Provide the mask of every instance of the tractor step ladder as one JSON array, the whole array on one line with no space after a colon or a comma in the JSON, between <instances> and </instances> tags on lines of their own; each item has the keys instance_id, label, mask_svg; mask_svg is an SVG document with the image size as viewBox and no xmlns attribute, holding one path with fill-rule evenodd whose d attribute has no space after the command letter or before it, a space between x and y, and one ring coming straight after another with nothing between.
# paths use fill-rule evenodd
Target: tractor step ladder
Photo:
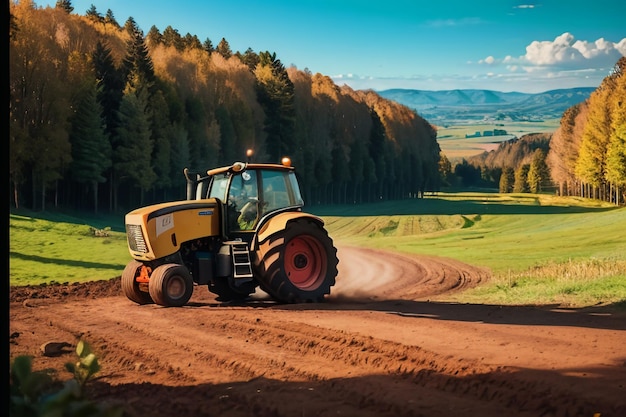
<instances>
[{"instance_id":1,"label":"tractor step ladder","mask_svg":"<svg viewBox=\"0 0 626 417\"><path fill-rule=\"evenodd\" d=\"M241 243L237 242L231 244L231 252L233 263L234 270L233 273L233 278L237 279L248 278L253 278L252 268L248 246L246 243Z\"/></svg>"}]
</instances>

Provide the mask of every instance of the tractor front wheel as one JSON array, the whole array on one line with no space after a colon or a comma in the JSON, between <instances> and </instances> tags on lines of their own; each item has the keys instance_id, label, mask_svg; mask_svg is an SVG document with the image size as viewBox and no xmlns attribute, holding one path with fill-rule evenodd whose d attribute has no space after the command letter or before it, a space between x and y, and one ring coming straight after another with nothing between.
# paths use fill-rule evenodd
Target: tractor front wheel
<instances>
[{"instance_id":1,"label":"tractor front wheel","mask_svg":"<svg viewBox=\"0 0 626 417\"><path fill-rule=\"evenodd\" d=\"M178 264L165 264L155 268L150 277L149 286L149 293L154 302L165 307L179 307L185 305L189 300L193 292L193 280L186 267Z\"/></svg>"},{"instance_id":2,"label":"tractor front wheel","mask_svg":"<svg viewBox=\"0 0 626 417\"><path fill-rule=\"evenodd\" d=\"M140 290L139 285L136 278L144 264L134 260L129 262L122 273L121 278L121 286L123 292L129 300L141 305L154 303L154 302L149 293Z\"/></svg>"},{"instance_id":3,"label":"tractor front wheel","mask_svg":"<svg viewBox=\"0 0 626 417\"><path fill-rule=\"evenodd\" d=\"M257 267L259 279L262 284L262 288L278 301L291 303L304 302L321 302L335 283L338 261L336 250L330 237L319 223L306 218L301 218L288 223L283 231L277 233L270 237L270 247L259 260Z\"/></svg>"}]
</instances>

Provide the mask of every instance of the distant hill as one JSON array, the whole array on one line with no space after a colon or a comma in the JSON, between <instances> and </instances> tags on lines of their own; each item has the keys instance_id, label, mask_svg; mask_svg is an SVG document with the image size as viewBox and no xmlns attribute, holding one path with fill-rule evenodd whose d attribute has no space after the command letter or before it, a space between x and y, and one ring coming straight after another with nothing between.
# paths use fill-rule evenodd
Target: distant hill
<instances>
[{"instance_id":1,"label":"distant hill","mask_svg":"<svg viewBox=\"0 0 626 417\"><path fill-rule=\"evenodd\" d=\"M574 105L585 101L596 88L588 87L553 90L535 94L515 92L502 92L490 90L444 90L438 91L403 89L390 89L377 92L380 96L397 102L415 110L423 117L433 123L452 122L461 120L468 121L494 120L533 121L538 121L547 119L560 118L565 110Z\"/></svg>"}]
</instances>

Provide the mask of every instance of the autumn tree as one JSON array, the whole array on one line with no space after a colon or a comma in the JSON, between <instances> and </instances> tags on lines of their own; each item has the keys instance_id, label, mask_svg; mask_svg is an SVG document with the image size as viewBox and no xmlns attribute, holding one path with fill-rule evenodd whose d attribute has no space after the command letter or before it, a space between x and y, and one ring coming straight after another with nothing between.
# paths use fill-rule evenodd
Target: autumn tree
<instances>
[{"instance_id":1,"label":"autumn tree","mask_svg":"<svg viewBox=\"0 0 626 417\"><path fill-rule=\"evenodd\" d=\"M10 63L9 70L9 115L11 155L9 159L9 172L11 181L14 185L14 199L17 207L19 203L19 189L22 184L31 183L32 208L39 207L45 211L47 190L63 178L64 172L71 158L67 124L70 113L70 96L73 90L64 80L68 70L69 50L64 50L55 40L45 34L47 30L56 30L57 20L49 18L51 14L67 14L63 11L55 8L39 13L32 2L25 1L11 7L11 11L14 15L17 30L13 30L9 46Z\"/></svg>"},{"instance_id":2,"label":"autumn tree","mask_svg":"<svg viewBox=\"0 0 626 417\"><path fill-rule=\"evenodd\" d=\"M610 107L612 124L611 129L611 134L607 148L605 177L616 189L614 193L614 201L618 204L622 204L626 197L626 57L622 57L615 66L612 76L614 79L614 88Z\"/></svg>"},{"instance_id":3,"label":"autumn tree","mask_svg":"<svg viewBox=\"0 0 626 417\"><path fill-rule=\"evenodd\" d=\"M545 152L541 149L537 149L533 154L532 161L529 167L527 178L528 188L531 193L540 193L545 187L549 178L549 171L545 161Z\"/></svg>"},{"instance_id":4,"label":"autumn tree","mask_svg":"<svg viewBox=\"0 0 626 417\"><path fill-rule=\"evenodd\" d=\"M606 181L605 175L606 171L606 157L609 140L611 136L610 128L611 124L609 104L609 96L611 89L605 85L592 93L589 99L589 114L584 129L578 157L575 168L576 175L585 183L593 188L586 195L595 198L599 197L602 198Z\"/></svg>"},{"instance_id":5,"label":"autumn tree","mask_svg":"<svg viewBox=\"0 0 626 417\"><path fill-rule=\"evenodd\" d=\"M530 164L524 164L520 166L515 170L513 192L518 193L526 193L530 191L528 184L528 173L530 169Z\"/></svg>"},{"instance_id":6,"label":"autumn tree","mask_svg":"<svg viewBox=\"0 0 626 417\"><path fill-rule=\"evenodd\" d=\"M554 133L550 142L549 150L546 158L546 162L550 169L552 180L559 185L559 195L571 194L574 190L574 185L576 182L575 167L581 140L582 140L582 127L586 119L587 111L587 106L583 102L567 109L561 118L560 125Z\"/></svg>"},{"instance_id":7,"label":"autumn tree","mask_svg":"<svg viewBox=\"0 0 626 417\"><path fill-rule=\"evenodd\" d=\"M499 186L499 193L512 193L515 181L515 172L512 167L505 167L500 177Z\"/></svg>"}]
</instances>

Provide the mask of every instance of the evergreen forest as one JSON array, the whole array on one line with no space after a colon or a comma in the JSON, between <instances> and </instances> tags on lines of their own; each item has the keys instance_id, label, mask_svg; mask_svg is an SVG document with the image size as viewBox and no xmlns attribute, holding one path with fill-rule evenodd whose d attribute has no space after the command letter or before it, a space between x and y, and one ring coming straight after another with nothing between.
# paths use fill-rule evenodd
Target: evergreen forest
<instances>
[{"instance_id":1,"label":"evergreen forest","mask_svg":"<svg viewBox=\"0 0 626 417\"><path fill-rule=\"evenodd\" d=\"M329 77L293 67L286 68L274 52L233 52L223 37L216 45L209 39L202 41L192 34L182 35L169 26L162 30L152 26L145 35L131 16L120 26L110 9L104 15L93 6L82 15L75 13L70 1L58 1L55 7L38 7L32 0L10 3L10 166L11 206L42 210L53 207L121 213L149 203L185 198L184 168L199 172L247 158L246 153L250 148L252 162L277 162L288 155L299 176L306 204L359 202L416 197L439 186L439 146L436 139L436 129L414 111L369 91L355 91L346 86L338 87Z\"/></svg>"}]
</instances>

